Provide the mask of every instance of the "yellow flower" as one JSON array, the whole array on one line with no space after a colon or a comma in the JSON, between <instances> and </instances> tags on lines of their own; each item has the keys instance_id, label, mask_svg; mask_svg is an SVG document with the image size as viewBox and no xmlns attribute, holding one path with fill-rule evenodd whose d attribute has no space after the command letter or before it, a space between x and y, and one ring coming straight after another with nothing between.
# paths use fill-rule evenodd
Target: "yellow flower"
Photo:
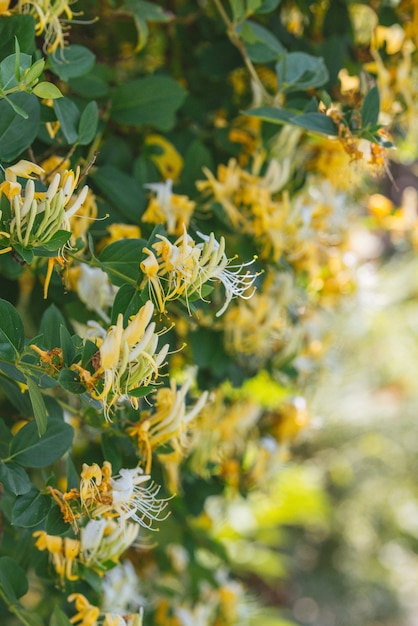
<instances>
[{"instance_id":1,"label":"yellow flower","mask_svg":"<svg viewBox=\"0 0 418 626\"><path fill-rule=\"evenodd\" d=\"M183 167L183 159L176 149L167 139L160 135L152 134L146 137L144 144L147 148L152 148L156 146L157 150L148 154L149 159L154 162L162 176L165 180L170 179L177 181L178 178Z\"/></svg>"},{"instance_id":2,"label":"yellow flower","mask_svg":"<svg viewBox=\"0 0 418 626\"><path fill-rule=\"evenodd\" d=\"M172 180L168 179L165 183L154 183L146 184L145 187L153 191L156 195L152 197L146 211L142 217L142 221L158 224L165 224L168 234L181 234L184 226L188 226L190 219L195 207L195 203L186 196L172 193Z\"/></svg>"},{"instance_id":3,"label":"yellow flower","mask_svg":"<svg viewBox=\"0 0 418 626\"><path fill-rule=\"evenodd\" d=\"M66 44L66 40L69 28L69 23L73 18L74 15L70 8L72 1L62 0L18 0L17 6L13 9L15 13L31 14L35 20L35 32L37 36L44 35L44 44L43 48L45 52L52 54L59 48L63 49Z\"/></svg>"},{"instance_id":4,"label":"yellow flower","mask_svg":"<svg viewBox=\"0 0 418 626\"><path fill-rule=\"evenodd\" d=\"M96 626L100 613L100 609L90 603L86 597L80 593L74 593L67 597L69 602L74 602L77 614L70 618L70 623L80 626Z\"/></svg>"},{"instance_id":5,"label":"yellow flower","mask_svg":"<svg viewBox=\"0 0 418 626\"><path fill-rule=\"evenodd\" d=\"M136 424L126 429L130 436L137 437L138 445L145 464L145 473L149 473L151 469L152 453L156 448L169 442L176 449L180 450L186 446L186 434L189 424L198 414L206 403L208 393L204 392L191 411L187 412L185 398L192 380L188 379L178 391L175 382L171 381L170 387L161 388L156 391L155 404L156 411L152 414L148 414Z\"/></svg>"},{"instance_id":6,"label":"yellow flower","mask_svg":"<svg viewBox=\"0 0 418 626\"><path fill-rule=\"evenodd\" d=\"M33 536L38 538L34 545L41 551L48 550L53 565L62 582L66 579L69 580L77 580L78 576L74 571L74 564L80 552L80 541L68 537L64 537L49 535L44 531L38 530L33 533Z\"/></svg>"},{"instance_id":7,"label":"yellow flower","mask_svg":"<svg viewBox=\"0 0 418 626\"><path fill-rule=\"evenodd\" d=\"M10 203L10 217L0 212L0 241L4 237L0 254L10 251L16 245L26 248L34 248L44 246L61 230L70 231L70 221L86 200L88 189L86 185L75 199L73 195L78 182L79 170L75 173L71 170L67 170L62 173L56 173L45 192L36 192L32 174L41 174L44 170L37 165L26 161L20 161L15 165L6 169L6 179L0 186L0 197L4 192ZM25 186L24 195L20 183L16 182L17 176L29 179Z\"/></svg>"},{"instance_id":8,"label":"yellow flower","mask_svg":"<svg viewBox=\"0 0 418 626\"><path fill-rule=\"evenodd\" d=\"M145 247L143 251L147 256L141 264L141 269L144 274L144 286L148 281L150 295L156 302L161 312L165 312L165 302L182 297L187 301L195 294L202 298L202 288L205 283L212 281L218 281L222 283L225 289L226 295L225 303L216 315L219 316L225 311L233 297L250 298L253 292L251 288L258 274L242 273L243 269L255 261L238 265L231 265L225 253L225 242L223 236L218 243L212 232L209 236L198 233L203 242L196 244L184 227L183 234L172 244L165 236L157 235L158 241L152 245L153 251Z\"/></svg>"}]
</instances>

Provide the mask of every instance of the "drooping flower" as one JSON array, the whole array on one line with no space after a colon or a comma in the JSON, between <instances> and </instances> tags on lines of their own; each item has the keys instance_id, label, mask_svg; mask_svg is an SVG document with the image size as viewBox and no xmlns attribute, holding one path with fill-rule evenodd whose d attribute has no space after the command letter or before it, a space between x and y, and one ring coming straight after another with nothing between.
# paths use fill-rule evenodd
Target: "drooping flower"
<instances>
[{"instance_id":1,"label":"drooping flower","mask_svg":"<svg viewBox=\"0 0 418 626\"><path fill-rule=\"evenodd\" d=\"M70 8L71 0L18 0L16 7L13 8L15 13L31 14L35 20L35 34L44 36L44 51L51 54L59 48L63 49L66 44L66 40L69 28L69 24L75 15Z\"/></svg>"}]
</instances>

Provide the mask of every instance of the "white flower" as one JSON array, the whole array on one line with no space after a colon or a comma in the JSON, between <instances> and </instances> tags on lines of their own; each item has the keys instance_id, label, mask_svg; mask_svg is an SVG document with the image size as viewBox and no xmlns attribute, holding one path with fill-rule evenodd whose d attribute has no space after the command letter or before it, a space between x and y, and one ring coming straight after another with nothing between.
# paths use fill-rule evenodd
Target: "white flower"
<instances>
[{"instance_id":1,"label":"white flower","mask_svg":"<svg viewBox=\"0 0 418 626\"><path fill-rule=\"evenodd\" d=\"M160 486L152 482L148 487L144 487L143 483L150 481L150 476L142 474L142 469L138 467L133 469L121 469L118 475L110 481L112 489L112 509L124 520L133 520L145 528L153 530L152 525L152 521L163 521L168 517L169 513L162 515L167 506L167 499L158 500L156 497L160 490Z\"/></svg>"}]
</instances>

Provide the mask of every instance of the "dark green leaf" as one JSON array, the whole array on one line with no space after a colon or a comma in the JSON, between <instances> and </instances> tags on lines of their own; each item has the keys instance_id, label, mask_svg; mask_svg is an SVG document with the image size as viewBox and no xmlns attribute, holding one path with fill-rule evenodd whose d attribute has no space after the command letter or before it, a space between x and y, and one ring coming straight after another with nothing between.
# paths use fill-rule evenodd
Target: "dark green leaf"
<instances>
[{"instance_id":1,"label":"dark green leaf","mask_svg":"<svg viewBox=\"0 0 418 626\"><path fill-rule=\"evenodd\" d=\"M35 21L32 15L19 15L3 16L0 17L0 58L4 58L15 51L15 38L18 39L21 51L31 55L35 49Z\"/></svg>"},{"instance_id":2,"label":"dark green leaf","mask_svg":"<svg viewBox=\"0 0 418 626\"><path fill-rule=\"evenodd\" d=\"M361 114L362 124L362 128L365 128L369 126L374 126L377 124L380 108L380 98L378 88L376 85L367 92L367 93L363 101Z\"/></svg>"},{"instance_id":3,"label":"dark green leaf","mask_svg":"<svg viewBox=\"0 0 418 626\"><path fill-rule=\"evenodd\" d=\"M260 118L264 120L272 123L281 124L290 123L295 114L291 111L280 108L268 106L263 106L250 110L244 111L244 114L249 115Z\"/></svg>"},{"instance_id":4,"label":"dark green leaf","mask_svg":"<svg viewBox=\"0 0 418 626\"><path fill-rule=\"evenodd\" d=\"M50 418L44 435L40 439L37 430L36 422L31 422L18 431L11 441L10 450L10 455L15 461L21 465L31 467L45 467L57 460L69 449L72 443L74 429L68 424L56 418Z\"/></svg>"},{"instance_id":5,"label":"dark green leaf","mask_svg":"<svg viewBox=\"0 0 418 626\"><path fill-rule=\"evenodd\" d=\"M285 53L285 49L275 36L268 30L262 26L250 20L248 20L237 27L236 31L244 43L249 58L254 62L259 63L263 63L275 60L281 55Z\"/></svg>"},{"instance_id":6,"label":"dark green leaf","mask_svg":"<svg viewBox=\"0 0 418 626\"><path fill-rule=\"evenodd\" d=\"M86 74L92 70L95 62L95 55L86 47L79 45L70 45L65 47L63 51L58 55L54 54L49 55L48 58L50 68L61 80L66 81L71 78L75 78Z\"/></svg>"},{"instance_id":7,"label":"dark green leaf","mask_svg":"<svg viewBox=\"0 0 418 626\"><path fill-rule=\"evenodd\" d=\"M99 257L102 268L107 272L113 284L118 285L122 285L127 282L132 284L137 282L140 275L140 270L139 265L143 255L142 249L145 245L145 241L141 239L127 239L114 242L104 248Z\"/></svg>"},{"instance_id":8,"label":"dark green leaf","mask_svg":"<svg viewBox=\"0 0 418 626\"><path fill-rule=\"evenodd\" d=\"M61 326L66 326L66 321L59 309L52 303L44 312L41 320L39 332L43 335L43 344L46 349L51 350L60 346L60 341L61 337L60 330Z\"/></svg>"},{"instance_id":9,"label":"dark green leaf","mask_svg":"<svg viewBox=\"0 0 418 626\"><path fill-rule=\"evenodd\" d=\"M58 505L53 505L48 514L46 521L45 530L48 534L53 535L62 535L68 532L71 526L63 520L61 509Z\"/></svg>"},{"instance_id":10,"label":"dark green leaf","mask_svg":"<svg viewBox=\"0 0 418 626\"><path fill-rule=\"evenodd\" d=\"M171 129L175 122L175 113L182 104L186 96L186 90L170 77L161 75L135 79L121 84L112 91L112 105L111 116L117 123L132 125L140 125L149 124L160 130L166 131Z\"/></svg>"},{"instance_id":11,"label":"dark green leaf","mask_svg":"<svg viewBox=\"0 0 418 626\"><path fill-rule=\"evenodd\" d=\"M30 528L39 524L47 517L52 505L52 500L50 496L42 493L33 485L32 485L31 489L23 495L17 497L12 512L12 524L26 528Z\"/></svg>"},{"instance_id":12,"label":"dark green leaf","mask_svg":"<svg viewBox=\"0 0 418 626\"><path fill-rule=\"evenodd\" d=\"M261 6L257 9L257 13L269 13L276 9L279 5L281 2L281 0L262 0L261 2Z\"/></svg>"},{"instance_id":13,"label":"dark green leaf","mask_svg":"<svg viewBox=\"0 0 418 626\"><path fill-rule=\"evenodd\" d=\"M97 131L97 127L99 118L99 112L97 104L94 100L89 102L81 114L78 131L78 143L81 145L87 145L93 140Z\"/></svg>"},{"instance_id":14,"label":"dark green leaf","mask_svg":"<svg viewBox=\"0 0 418 626\"><path fill-rule=\"evenodd\" d=\"M5 463L0 462L0 480L9 491L16 495L26 494L31 488L31 483L27 474L23 468L13 461Z\"/></svg>"},{"instance_id":15,"label":"dark green leaf","mask_svg":"<svg viewBox=\"0 0 418 626\"><path fill-rule=\"evenodd\" d=\"M143 304L141 295L137 288L132 285L124 284L118 291L115 298L112 309L111 321L112 325L116 323L119 313L123 313L125 326L131 316L136 314Z\"/></svg>"},{"instance_id":16,"label":"dark green leaf","mask_svg":"<svg viewBox=\"0 0 418 626\"><path fill-rule=\"evenodd\" d=\"M21 92L9 95L9 99L27 113L27 119L22 119L21 115L15 112L5 100L0 100L0 160L10 162L14 160L25 150L32 144L38 133L40 121L40 107L38 99L32 94Z\"/></svg>"},{"instance_id":17,"label":"dark green leaf","mask_svg":"<svg viewBox=\"0 0 418 626\"><path fill-rule=\"evenodd\" d=\"M79 376L77 372L69 369L65 368L61 370L58 379L58 383L67 391L74 394L80 395L86 391L86 387L80 380Z\"/></svg>"},{"instance_id":18,"label":"dark green leaf","mask_svg":"<svg viewBox=\"0 0 418 626\"><path fill-rule=\"evenodd\" d=\"M54 610L52 614L49 622L49 626L72 626L70 621L69 619L58 606L55 606Z\"/></svg>"},{"instance_id":19,"label":"dark green leaf","mask_svg":"<svg viewBox=\"0 0 418 626\"><path fill-rule=\"evenodd\" d=\"M25 572L20 565L17 564L15 560L7 556L2 556L0 559L0 584L8 600L12 603L27 593L29 587Z\"/></svg>"},{"instance_id":20,"label":"dark green leaf","mask_svg":"<svg viewBox=\"0 0 418 626\"><path fill-rule=\"evenodd\" d=\"M78 126L80 117L80 113L78 108L73 101L66 97L65 97L54 100L53 105L54 110L60 123L60 129L63 133L66 140L69 144L77 143L78 135Z\"/></svg>"},{"instance_id":21,"label":"dark green leaf","mask_svg":"<svg viewBox=\"0 0 418 626\"><path fill-rule=\"evenodd\" d=\"M135 179L118 168L111 165L106 165L98 169L92 177L99 190L119 213L133 223L138 224L141 216L145 208L145 197L142 188Z\"/></svg>"},{"instance_id":22,"label":"dark green leaf","mask_svg":"<svg viewBox=\"0 0 418 626\"><path fill-rule=\"evenodd\" d=\"M0 83L2 90L6 91L13 88L17 87L19 83L19 78L16 77L16 74L20 75L31 67L32 63L32 59L30 55L20 53L19 55L15 54L10 55L0 62Z\"/></svg>"},{"instance_id":23,"label":"dark green leaf","mask_svg":"<svg viewBox=\"0 0 418 626\"><path fill-rule=\"evenodd\" d=\"M128 394L133 397L138 398L144 397L156 389L152 386L145 386L143 387L139 387L135 389L131 389Z\"/></svg>"},{"instance_id":24,"label":"dark green leaf","mask_svg":"<svg viewBox=\"0 0 418 626\"><path fill-rule=\"evenodd\" d=\"M30 377L27 377L27 381L28 390L38 431L39 438L45 434L47 426L47 412L43 398L43 397L36 382Z\"/></svg>"},{"instance_id":25,"label":"dark green leaf","mask_svg":"<svg viewBox=\"0 0 418 626\"><path fill-rule=\"evenodd\" d=\"M72 364L75 354L75 349L73 341L69 332L65 326L61 324L60 329L60 345L62 350L64 363L67 367Z\"/></svg>"},{"instance_id":26,"label":"dark green leaf","mask_svg":"<svg viewBox=\"0 0 418 626\"><path fill-rule=\"evenodd\" d=\"M22 321L19 314L12 304L6 300L0 299L0 343L5 342L13 346L18 353L23 348L24 342L24 329Z\"/></svg>"},{"instance_id":27,"label":"dark green leaf","mask_svg":"<svg viewBox=\"0 0 418 626\"><path fill-rule=\"evenodd\" d=\"M34 256L34 252L32 248L26 248L19 244L14 243L13 246L14 251L29 265L32 263Z\"/></svg>"},{"instance_id":28,"label":"dark green leaf","mask_svg":"<svg viewBox=\"0 0 418 626\"><path fill-rule=\"evenodd\" d=\"M50 252L56 252L62 248L68 241L71 236L71 232L64 230L57 230L54 234L49 241L43 244L43 248Z\"/></svg>"},{"instance_id":29,"label":"dark green leaf","mask_svg":"<svg viewBox=\"0 0 418 626\"><path fill-rule=\"evenodd\" d=\"M334 136L338 136L338 129L330 117L324 114L318 113L308 113L292 117L291 123L301 127L307 130L327 135Z\"/></svg>"},{"instance_id":30,"label":"dark green leaf","mask_svg":"<svg viewBox=\"0 0 418 626\"><path fill-rule=\"evenodd\" d=\"M285 55L280 59L276 65L276 71L278 78L279 89L283 90L287 93L318 87L325 84L329 78L329 74L322 57L317 57L301 52L293 52Z\"/></svg>"}]
</instances>

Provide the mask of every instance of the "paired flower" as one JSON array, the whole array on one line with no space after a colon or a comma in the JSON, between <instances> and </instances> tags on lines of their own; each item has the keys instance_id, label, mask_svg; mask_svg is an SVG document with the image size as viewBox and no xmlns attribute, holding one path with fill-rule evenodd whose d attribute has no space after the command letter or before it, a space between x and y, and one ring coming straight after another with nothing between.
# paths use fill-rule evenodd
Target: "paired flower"
<instances>
[{"instance_id":1,"label":"paired flower","mask_svg":"<svg viewBox=\"0 0 418 626\"><path fill-rule=\"evenodd\" d=\"M202 289L205 283L212 281L218 281L223 284L226 292L226 299L225 303L217 314L218 317L225 311L233 297L250 298L255 291L251 287L259 274L242 273L243 268L251 265L254 261L240 265L230 265L230 261L225 254L225 242L223 236L218 243L212 232L210 236L199 234L204 242L196 244L184 227L183 234L172 244L165 236L157 235L158 241L149 248L144 248L143 252L147 255L141 264L141 269L145 275L144 284L148 283L150 294L161 312L165 311L166 302L183 297L188 302L192 297L197 296L203 299Z\"/></svg>"}]
</instances>

